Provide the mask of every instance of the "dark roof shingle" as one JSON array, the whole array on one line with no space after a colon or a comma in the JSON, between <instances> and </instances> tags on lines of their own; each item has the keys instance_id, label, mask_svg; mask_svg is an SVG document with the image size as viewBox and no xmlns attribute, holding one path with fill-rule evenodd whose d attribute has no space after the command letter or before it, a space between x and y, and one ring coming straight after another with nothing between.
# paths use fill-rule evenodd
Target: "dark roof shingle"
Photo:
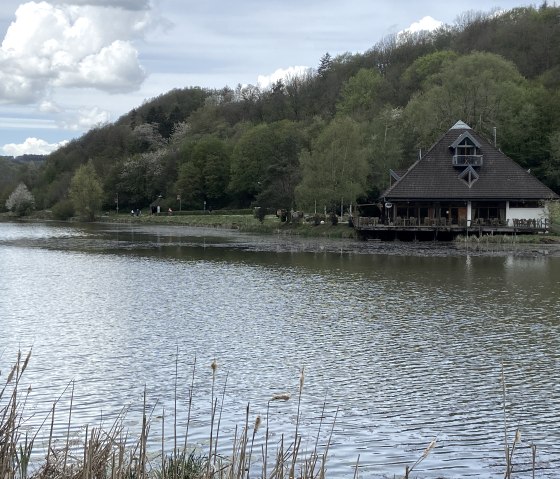
<instances>
[{"instance_id":1,"label":"dark roof shingle","mask_svg":"<svg viewBox=\"0 0 560 479\"><path fill-rule=\"evenodd\" d=\"M466 125L459 123L453 127L419 160L411 166L401 179L388 188L382 196L387 200L423 199L430 200L456 199L473 200L513 200L558 199L559 196L524 169L492 145L480 135ZM454 153L450 146L467 131L480 145L480 152L483 156L482 166L474 168L480 177L470 185L458 177L465 168L453 166L452 161Z\"/></svg>"}]
</instances>

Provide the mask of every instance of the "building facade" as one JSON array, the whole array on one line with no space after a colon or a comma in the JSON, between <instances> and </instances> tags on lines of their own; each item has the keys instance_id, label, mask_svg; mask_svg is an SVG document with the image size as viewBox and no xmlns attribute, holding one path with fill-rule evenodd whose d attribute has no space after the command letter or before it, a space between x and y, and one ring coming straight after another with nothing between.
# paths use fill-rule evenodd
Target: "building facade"
<instances>
[{"instance_id":1,"label":"building facade","mask_svg":"<svg viewBox=\"0 0 560 479\"><path fill-rule=\"evenodd\" d=\"M558 195L460 120L422 157L402 173L391 172L393 183L380 197L382 223L389 226L430 226L467 228L477 226L522 227L542 229L546 226L548 217L547 202L559 199Z\"/></svg>"}]
</instances>

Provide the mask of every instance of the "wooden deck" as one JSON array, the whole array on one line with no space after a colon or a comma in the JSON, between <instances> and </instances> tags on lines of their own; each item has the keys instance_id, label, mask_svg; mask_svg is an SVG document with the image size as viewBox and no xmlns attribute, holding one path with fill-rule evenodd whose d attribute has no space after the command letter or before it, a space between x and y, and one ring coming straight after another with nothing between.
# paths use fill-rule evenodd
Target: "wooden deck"
<instances>
[{"instance_id":1,"label":"wooden deck","mask_svg":"<svg viewBox=\"0 0 560 479\"><path fill-rule=\"evenodd\" d=\"M548 219L536 220L513 220L506 223L495 220L476 220L466 224L448 224L444 218L426 220L419 224L416 218L404 218L389 222L382 222L379 218L371 217L359 217L354 219L354 226L359 235L365 239L371 238L415 240L451 240L460 235L468 236L534 234L545 233L549 231L549 223Z\"/></svg>"}]
</instances>

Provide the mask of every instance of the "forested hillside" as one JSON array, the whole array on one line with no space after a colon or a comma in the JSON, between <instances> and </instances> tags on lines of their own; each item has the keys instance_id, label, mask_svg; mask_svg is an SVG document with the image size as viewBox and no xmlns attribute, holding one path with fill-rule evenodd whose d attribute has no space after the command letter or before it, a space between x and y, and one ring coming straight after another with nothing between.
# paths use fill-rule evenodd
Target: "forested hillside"
<instances>
[{"instance_id":1,"label":"forested hillside","mask_svg":"<svg viewBox=\"0 0 560 479\"><path fill-rule=\"evenodd\" d=\"M560 7L543 4L537 8L521 8L501 13L467 13L460 16L455 25L428 32L388 37L364 53L342 55L332 58L327 52L307 75L281 80L265 91L251 85L213 90L192 87L170 91L136 108L112 124L100 126L50 155L44 164L33 171L15 166L3 180L0 201L22 180L33 192L38 208L50 208L67 199L72 178L78 168L91 160L103 192L103 208L112 210L117 193L121 208L146 208L158 195L175 210L180 194L183 209L218 208L260 206L309 210L316 204L329 209L336 204L372 200L389 184L389 170L408 166L457 120L462 120L492 140L495 127L499 148L560 193Z\"/></svg>"}]
</instances>

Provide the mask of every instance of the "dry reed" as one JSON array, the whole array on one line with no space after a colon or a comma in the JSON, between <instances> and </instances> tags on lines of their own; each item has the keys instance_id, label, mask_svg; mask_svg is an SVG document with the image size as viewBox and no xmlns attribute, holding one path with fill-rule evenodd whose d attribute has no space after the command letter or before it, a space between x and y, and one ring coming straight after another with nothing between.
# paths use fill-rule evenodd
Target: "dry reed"
<instances>
[{"instance_id":1,"label":"dry reed","mask_svg":"<svg viewBox=\"0 0 560 479\"><path fill-rule=\"evenodd\" d=\"M212 363L211 402L208 447L205 453L203 445L194 450L188 441L189 423L191 419L196 358L193 367L193 372L186 405L188 417L184 437L179 437L177 421L178 409L178 360L176 360L173 405L175 419L173 425L173 451L167 451L165 446L166 412L162 409L161 448L155 459L148 448L153 411L148 410L147 391L144 387L141 429L138 437L133 438L124 429L123 423L128 410L123 409L109 427L85 425L82 439L70 439L75 399L75 385L73 381L64 390L70 389L70 406L63 423L65 438L62 442L55 441L55 431L60 429L57 413L60 396L53 404L34 436L23 435L21 426L25 412L24 408L30 389L22 394L20 383L23 374L28 365L31 353L23 360L20 352L0 393L0 479L220 479L249 479L252 466L257 463L262 465L260 477L271 479L301 478L306 479L324 478L328 448L332 437L332 430L325 451L319 451L318 438L313 450L306 454L300 452L301 438L299 433L303 384L303 368L300 377L294 441L286 445L283 434L277 444L270 444L268 409L266 419L266 434L260 439L262 420L257 414L251 427L249 419L252 412L248 403L242 428L236 428L233 444L226 444L224 449L232 451L228 456L220 454L219 445L221 416L226 392L227 376L220 397L215 392L218 369L215 359ZM36 450L31 461L36 435L45 424L49 424L46 450ZM290 394L275 395L272 400L289 401ZM258 436L263 445L256 448ZM273 465L268 472L267 464L272 460ZM179 449L179 439L183 443Z\"/></svg>"},{"instance_id":2,"label":"dry reed","mask_svg":"<svg viewBox=\"0 0 560 479\"><path fill-rule=\"evenodd\" d=\"M300 427L304 381L304 369L300 371L295 429L290 442L283 433L275 443L271 443L270 424L270 403L274 401L288 401L292 397L287 393L274 394L267 403L264 437L260 438L262 421L259 415L250 423L251 411L250 404L246 405L244 422L240 427L236 426L233 438L226 442L224 449L232 452L224 455L219 452L221 419L227 384L227 374L221 396L215 394L216 379L218 368L215 360L211 363L212 376L209 433L207 450L202 445L194 449L188 440L194 394L195 358L187 403L187 421L184 437L179 437L177 419L179 406L178 395L178 358L175 363L173 445L173 451L166 450L165 435L166 413L162 411L161 450L155 459L148 449L151 422L155 406L148 412L146 387L143 394L142 427L138 437L131 437L123 426L128 409L123 408L109 427L86 425L82 440L69 440L73 413L75 385L72 381L55 401L33 436L22 432L26 404L31 388L22 391L21 378L28 366L32 351L24 358L20 352L0 392L0 479L249 479L254 465L260 464L259 477L265 479L325 479L327 475L327 461L339 409L334 414L325 445L319 446L325 414L326 402L324 402L319 426L310 451L302 450ZM501 377L503 401L506 479L512 477L514 453L521 440L520 429L516 430L511 446L508 442L508 430L506 416L506 388L503 364ZM54 439L57 407L62 395L70 387L70 407L63 423L66 436L60 447ZM31 459L37 435L45 424L49 424L46 451L36 451L35 456L42 455L43 459ZM417 466L428 457L436 446L435 437L412 466L407 466L404 478L408 479ZM537 447L531 444L533 478L535 474ZM359 478L359 455L354 467L354 479ZM261 441L261 447L255 447Z\"/></svg>"}]
</instances>

